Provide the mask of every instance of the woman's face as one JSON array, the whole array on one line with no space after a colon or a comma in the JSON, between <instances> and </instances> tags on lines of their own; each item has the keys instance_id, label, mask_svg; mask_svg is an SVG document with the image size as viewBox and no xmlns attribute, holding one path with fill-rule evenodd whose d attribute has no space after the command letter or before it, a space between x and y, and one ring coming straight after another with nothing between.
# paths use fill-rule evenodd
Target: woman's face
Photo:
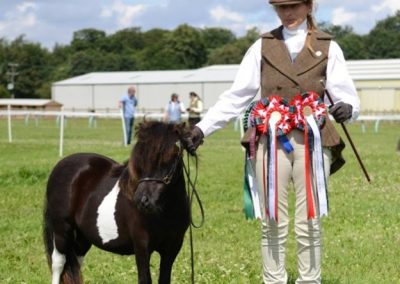
<instances>
[{"instance_id":1,"label":"woman's face","mask_svg":"<svg viewBox=\"0 0 400 284\"><path fill-rule=\"evenodd\" d=\"M310 5L303 3L299 4L281 5L279 5L275 7L277 14L281 21L284 26L288 29L294 29L298 27L305 20L307 16L307 14L311 12L311 8Z\"/></svg>"}]
</instances>

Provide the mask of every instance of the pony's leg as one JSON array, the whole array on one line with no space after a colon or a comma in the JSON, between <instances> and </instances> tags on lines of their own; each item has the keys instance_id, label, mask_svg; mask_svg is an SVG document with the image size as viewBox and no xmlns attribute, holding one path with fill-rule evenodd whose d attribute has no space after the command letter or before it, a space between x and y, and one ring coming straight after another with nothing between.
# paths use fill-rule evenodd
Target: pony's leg
<instances>
[{"instance_id":1,"label":"pony's leg","mask_svg":"<svg viewBox=\"0 0 400 284\"><path fill-rule=\"evenodd\" d=\"M171 277L172 267L175 260L182 246L183 240L183 239L179 240L175 240L171 243L169 244L165 250L160 250L160 268L159 279L158 283L161 284L167 284L171 283Z\"/></svg>"},{"instance_id":2,"label":"pony's leg","mask_svg":"<svg viewBox=\"0 0 400 284\"><path fill-rule=\"evenodd\" d=\"M75 246L74 250L75 250L77 258L78 263L81 268L83 265L84 258L86 254L89 250L91 248L91 244L82 234L78 233L76 235Z\"/></svg>"},{"instance_id":3,"label":"pony's leg","mask_svg":"<svg viewBox=\"0 0 400 284\"><path fill-rule=\"evenodd\" d=\"M66 256L58 251L56 247L55 242L53 242L53 251L51 256L51 260L52 280L52 284L59 284L60 282L60 278L64 268L64 266L66 262Z\"/></svg>"},{"instance_id":4,"label":"pony's leg","mask_svg":"<svg viewBox=\"0 0 400 284\"><path fill-rule=\"evenodd\" d=\"M152 282L150 271L150 254L148 251L147 247L142 247L140 248L135 248L135 254L136 264L138 272L138 283L141 284L151 284Z\"/></svg>"}]
</instances>

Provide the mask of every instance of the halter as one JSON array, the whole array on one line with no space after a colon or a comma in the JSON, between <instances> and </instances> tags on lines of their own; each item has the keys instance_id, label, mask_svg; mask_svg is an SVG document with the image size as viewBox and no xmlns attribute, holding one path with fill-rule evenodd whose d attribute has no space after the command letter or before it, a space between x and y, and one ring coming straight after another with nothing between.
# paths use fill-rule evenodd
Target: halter
<instances>
[{"instance_id":1,"label":"halter","mask_svg":"<svg viewBox=\"0 0 400 284\"><path fill-rule=\"evenodd\" d=\"M179 148L179 152L175 159L173 164L169 171L165 176L161 178L151 177L146 177L139 179L138 184L145 182L152 181L165 184L165 185L169 185L170 184L175 173L178 165L182 160L182 154L183 152L179 142L176 143L176 144Z\"/></svg>"}]
</instances>

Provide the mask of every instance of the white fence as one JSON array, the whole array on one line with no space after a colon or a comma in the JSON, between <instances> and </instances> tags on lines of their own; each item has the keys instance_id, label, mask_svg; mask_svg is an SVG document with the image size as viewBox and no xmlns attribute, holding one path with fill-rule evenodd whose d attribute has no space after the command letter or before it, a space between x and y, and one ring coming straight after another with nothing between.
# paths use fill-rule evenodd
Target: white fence
<instances>
[{"instance_id":1,"label":"white fence","mask_svg":"<svg viewBox=\"0 0 400 284\"><path fill-rule=\"evenodd\" d=\"M51 117L56 117L57 121L60 126L59 151L60 157L63 156L64 132L65 122L66 118L88 118L89 126L93 126L96 122L95 118L113 118L121 120L121 132L126 142L124 121L122 112L103 113L87 112L75 112L53 111L12 110L10 105L6 111L0 111L0 117L7 117L8 141L11 143L13 139L12 136L12 116L25 117L26 122L33 116L37 122L38 117L48 116ZM374 131L379 132L379 125L381 121L400 121L400 115L362 115L358 117L357 122L361 124L362 133L366 131L366 126L365 122L374 122ZM134 118L146 118L152 120L163 120L164 114L162 113L136 113ZM242 131L241 122L238 120L235 124L235 129ZM183 114L182 118L187 120L187 114Z\"/></svg>"},{"instance_id":2,"label":"white fence","mask_svg":"<svg viewBox=\"0 0 400 284\"><path fill-rule=\"evenodd\" d=\"M0 117L7 117L8 140L11 144L13 140L12 129L12 117L24 117L26 124L33 116L38 126L38 118L47 116L48 117L55 117L60 127L59 142L59 157L63 156L64 136L64 131L66 118L88 118L89 126L94 126L96 122L95 118L112 118L121 120L121 129L124 140L122 141L126 141L126 135L122 109L121 112L105 113L83 112L48 111L12 110L11 107L8 107L7 111L0 111ZM159 113L136 113L134 118L139 118L153 120L162 120L165 114ZM187 116L183 115L184 120Z\"/></svg>"}]
</instances>

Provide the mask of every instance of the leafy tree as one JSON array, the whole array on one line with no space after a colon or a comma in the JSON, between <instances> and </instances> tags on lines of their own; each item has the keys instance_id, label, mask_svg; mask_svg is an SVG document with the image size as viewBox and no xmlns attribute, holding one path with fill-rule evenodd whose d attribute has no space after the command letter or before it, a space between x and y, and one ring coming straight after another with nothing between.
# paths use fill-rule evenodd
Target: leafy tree
<instances>
[{"instance_id":1,"label":"leafy tree","mask_svg":"<svg viewBox=\"0 0 400 284\"><path fill-rule=\"evenodd\" d=\"M320 29L332 35L335 41L339 44L342 49L346 59L364 59L368 58L368 52L366 46L366 37L355 34L352 27L348 26L344 26L332 25L324 22L319 24Z\"/></svg>"},{"instance_id":2,"label":"leafy tree","mask_svg":"<svg viewBox=\"0 0 400 284\"><path fill-rule=\"evenodd\" d=\"M11 95L8 90L3 86L5 85L0 85L0 98L10 98L11 96Z\"/></svg>"},{"instance_id":3,"label":"leafy tree","mask_svg":"<svg viewBox=\"0 0 400 284\"><path fill-rule=\"evenodd\" d=\"M400 10L398 10L394 16L390 17L378 22L376 26L372 29L367 38L367 42L369 57L373 59L382 58L400 58Z\"/></svg>"},{"instance_id":4,"label":"leafy tree","mask_svg":"<svg viewBox=\"0 0 400 284\"><path fill-rule=\"evenodd\" d=\"M347 25L343 27L338 25L334 25L326 22L320 22L322 23L318 23L318 25L319 29L331 35L336 39L339 39L344 37L348 35L354 34L353 29L352 27L348 26Z\"/></svg>"},{"instance_id":5,"label":"leafy tree","mask_svg":"<svg viewBox=\"0 0 400 284\"><path fill-rule=\"evenodd\" d=\"M129 28L121 30L107 37L104 42L103 49L108 52L118 53L125 52L130 52L133 50L139 50L144 48L144 44L143 35L139 27L132 27L134 28Z\"/></svg>"},{"instance_id":6,"label":"leafy tree","mask_svg":"<svg viewBox=\"0 0 400 284\"><path fill-rule=\"evenodd\" d=\"M103 31L95 29L83 29L73 33L73 39L71 43L72 48L76 51L78 51L90 49L98 49L103 47L105 42L106 37L106 33Z\"/></svg>"},{"instance_id":7,"label":"leafy tree","mask_svg":"<svg viewBox=\"0 0 400 284\"><path fill-rule=\"evenodd\" d=\"M8 44L7 40L1 37L0 42L0 97L4 98L6 97L10 97L10 95L6 88L8 82L7 77L7 63L5 57L6 59L6 51Z\"/></svg>"},{"instance_id":8,"label":"leafy tree","mask_svg":"<svg viewBox=\"0 0 400 284\"><path fill-rule=\"evenodd\" d=\"M50 55L47 49L41 47L40 44L32 43L25 41L23 36L20 36L10 43L6 49L5 62L9 63L13 62L19 64L17 69L18 75L15 80L14 92L16 97L25 98L33 98L40 97L37 90L48 77L53 68L50 62ZM46 96L50 96L50 92Z\"/></svg>"},{"instance_id":9,"label":"leafy tree","mask_svg":"<svg viewBox=\"0 0 400 284\"><path fill-rule=\"evenodd\" d=\"M200 29L185 24L178 26L175 30L153 29L142 32L140 27L132 27L121 30L107 36L105 32L97 29L84 29L76 31L70 44L62 45L56 44L51 52L44 48L39 44L26 41L23 35L10 42L0 37L0 97L10 97L10 92L6 89L9 79L7 75L8 63L18 63L14 92L17 97L28 97L33 98L50 96L51 82L65 79L69 77L97 71L164 70L198 68L207 64L239 64L248 48L259 38L259 31L255 29L249 30L245 36L237 38L231 31L221 28L208 28ZM357 35L350 26L340 26L323 23L318 24L321 29L333 35L343 51L347 59L392 58L400 58L400 10L393 15L379 22L368 35Z\"/></svg>"},{"instance_id":10,"label":"leafy tree","mask_svg":"<svg viewBox=\"0 0 400 284\"><path fill-rule=\"evenodd\" d=\"M366 45L366 37L355 34L349 34L340 39L338 39L338 43L342 49L345 57L347 59L355 60L364 59L368 59L368 51Z\"/></svg>"},{"instance_id":11,"label":"leafy tree","mask_svg":"<svg viewBox=\"0 0 400 284\"><path fill-rule=\"evenodd\" d=\"M76 76L95 71L96 69L96 54L98 54L91 50L87 51L82 51L76 52L71 56L70 61L70 68L69 75L72 76Z\"/></svg>"},{"instance_id":12,"label":"leafy tree","mask_svg":"<svg viewBox=\"0 0 400 284\"><path fill-rule=\"evenodd\" d=\"M240 63L244 55L249 48L259 37L259 33L257 29L253 28L253 29L249 30L245 36L225 45L215 49L211 51L209 55L207 64L211 65L214 64L236 64Z\"/></svg>"},{"instance_id":13,"label":"leafy tree","mask_svg":"<svg viewBox=\"0 0 400 284\"><path fill-rule=\"evenodd\" d=\"M137 66L137 70L163 70L167 69L170 64L169 59L165 57L164 50L167 37L169 37L172 32L167 30L159 29L151 29L143 34L143 38L144 48L140 51L136 52L134 56L136 59Z\"/></svg>"},{"instance_id":14,"label":"leafy tree","mask_svg":"<svg viewBox=\"0 0 400 284\"><path fill-rule=\"evenodd\" d=\"M193 68L197 68L203 65L206 61L206 48L204 44L203 38L199 30L185 24L180 26L179 26L170 34L165 38L165 46L161 52L165 56L169 58L170 64L170 68L177 69Z\"/></svg>"},{"instance_id":15,"label":"leafy tree","mask_svg":"<svg viewBox=\"0 0 400 284\"><path fill-rule=\"evenodd\" d=\"M202 30L202 34L205 46L210 50L220 47L224 45L232 42L236 40L235 36L230 30L222 28L204 28L206 29Z\"/></svg>"}]
</instances>

